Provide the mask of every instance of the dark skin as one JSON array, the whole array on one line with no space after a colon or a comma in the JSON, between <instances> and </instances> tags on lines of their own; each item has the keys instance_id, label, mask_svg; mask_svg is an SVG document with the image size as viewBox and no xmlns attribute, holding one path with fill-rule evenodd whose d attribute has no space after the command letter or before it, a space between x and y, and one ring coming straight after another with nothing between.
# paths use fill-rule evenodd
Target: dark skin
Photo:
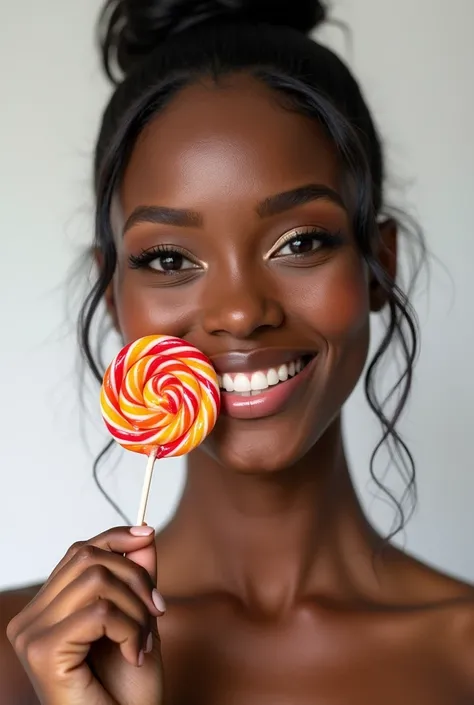
<instances>
[{"instance_id":1,"label":"dark skin","mask_svg":"<svg viewBox=\"0 0 474 705\"><path fill-rule=\"evenodd\" d=\"M113 215L120 263L106 303L125 342L154 332L184 337L223 367L230 351L309 349L318 354L310 382L278 413L262 419L238 419L222 415L209 439L188 457L187 484L173 520L158 536L132 536L127 528L115 529L80 546L74 546L32 602L36 589L2 595L1 612L5 625L12 618L0 660L0 699L13 705L153 704L182 705L266 705L270 703L350 705L467 705L474 702L474 589L431 569L390 546L374 560L380 541L362 511L351 483L341 435L340 412L364 368L369 340L369 313L385 303L357 250L337 159L329 140L313 121L282 109L270 91L248 78L238 76L219 88L203 84L186 88L141 134L123 180ZM164 274L154 268L130 268L129 257L159 245L172 245L194 265L173 256L174 273ZM322 185L339 196L314 198L269 215L262 206L269 197L310 184ZM129 220L141 205L191 210L195 221L182 226ZM301 258L281 238L313 226L341 240L336 247L320 246L318 239L306 239ZM388 222L381 232L387 246L383 265L395 274L396 227ZM160 589L169 608L163 617L151 600L158 556ZM137 665L151 628L154 647ZM157 617L161 640L162 668L156 627ZM35 695L20 660L37 690Z\"/></svg>"}]
</instances>

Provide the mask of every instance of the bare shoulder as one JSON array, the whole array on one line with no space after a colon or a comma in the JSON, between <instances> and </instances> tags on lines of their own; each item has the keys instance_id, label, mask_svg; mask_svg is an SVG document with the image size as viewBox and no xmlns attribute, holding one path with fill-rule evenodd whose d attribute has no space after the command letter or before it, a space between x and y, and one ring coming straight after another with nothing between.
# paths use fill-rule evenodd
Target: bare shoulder
<instances>
[{"instance_id":1,"label":"bare shoulder","mask_svg":"<svg viewBox=\"0 0 474 705\"><path fill-rule=\"evenodd\" d=\"M452 577L437 573L433 578L439 590L445 593L444 604L441 599L440 610L440 627L439 636L446 661L458 676L470 698L474 699L474 586Z\"/></svg>"},{"instance_id":2,"label":"bare shoulder","mask_svg":"<svg viewBox=\"0 0 474 705\"><path fill-rule=\"evenodd\" d=\"M447 574L413 557L400 552L397 560L401 561L404 568L402 574L412 602L420 607L420 616L429 627L426 631L427 638L438 651L443 662L460 684L474 701L474 585Z\"/></svg>"},{"instance_id":3,"label":"bare shoulder","mask_svg":"<svg viewBox=\"0 0 474 705\"><path fill-rule=\"evenodd\" d=\"M40 589L41 585L36 585L0 593L0 702L12 705L37 705L38 701L26 674L21 665L6 635L8 623L33 599Z\"/></svg>"},{"instance_id":4,"label":"bare shoulder","mask_svg":"<svg viewBox=\"0 0 474 705\"><path fill-rule=\"evenodd\" d=\"M446 592L445 603L440 605L440 615L438 636L442 655L446 663L465 690L470 702L474 701L474 587L468 584L446 576L441 576L441 582L445 581L444 588Z\"/></svg>"}]
</instances>

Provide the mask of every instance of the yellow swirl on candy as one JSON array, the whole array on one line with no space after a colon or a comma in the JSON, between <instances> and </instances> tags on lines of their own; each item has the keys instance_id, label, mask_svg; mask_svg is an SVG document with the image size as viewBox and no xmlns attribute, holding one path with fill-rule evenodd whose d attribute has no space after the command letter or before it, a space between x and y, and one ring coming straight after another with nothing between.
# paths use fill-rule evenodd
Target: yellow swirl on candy
<instances>
[{"instance_id":1,"label":"yellow swirl on candy","mask_svg":"<svg viewBox=\"0 0 474 705\"><path fill-rule=\"evenodd\" d=\"M101 410L106 425L113 438L126 449L147 455L156 449L156 457L160 458L184 455L199 445L214 428L220 408L220 394L216 373L209 360L197 349L185 341L174 337L159 335L144 337L124 347L109 366L105 374L101 391Z\"/></svg>"}]
</instances>

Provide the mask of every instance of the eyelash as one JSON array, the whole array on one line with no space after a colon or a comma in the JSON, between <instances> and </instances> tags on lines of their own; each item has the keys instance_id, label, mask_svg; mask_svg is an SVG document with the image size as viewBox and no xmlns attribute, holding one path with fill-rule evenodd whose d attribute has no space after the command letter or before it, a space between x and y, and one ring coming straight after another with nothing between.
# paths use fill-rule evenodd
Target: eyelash
<instances>
[{"instance_id":1,"label":"eyelash","mask_svg":"<svg viewBox=\"0 0 474 705\"><path fill-rule=\"evenodd\" d=\"M198 266L195 261L191 258L189 253L176 246L166 245L160 245L144 250L138 255L129 255L129 264L132 269L137 269L144 268L150 265L150 263L164 255L175 254L179 254L185 259L189 261L196 267ZM172 270L167 272L158 272L162 274L172 274L177 273ZM191 267L187 269L193 269Z\"/></svg>"},{"instance_id":2,"label":"eyelash","mask_svg":"<svg viewBox=\"0 0 474 705\"><path fill-rule=\"evenodd\" d=\"M280 240L268 255L267 259L278 258L277 253L286 246L297 240L315 240L320 243L321 247L311 251L302 253L293 253L290 255L280 255L281 258L287 257L300 258L309 257L320 249L326 249L330 250L335 249L343 243L343 237L340 231L332 233L315 228L307 230L303 229L290 232ZM189 253L176 246L166 245L161 244L145 250L143 250L139 255L129 255L129 264L132 269L139 269L148 267L154 260L158 259L164 255L174 254L178 254L198 268L196 262L191 258ZM161 274L172 275L184 270L176 270L164 271L154 270ZM185 269L190 271L194 267L189 267Z\"/></svg>"},{"instance_id":3,"label":"eyelash","mask_svg":"<svg viewBox=\"0 0 474 705\"><path fill-rule=\"evenodd\" d=\"M301 228L303 229L293 231L282 237L268 255L267 259L283 257L305 258L315 254L315 252L321 249L333 250L343 244L344 239L341 231L337 231L333 233L316 228ZM285 247L298 239L301 240L309 240L316 241L322 246L309 252L301 253L293 253L290 255L281 255L278 257L277 253Z\"/></svg>"}]
</instances>

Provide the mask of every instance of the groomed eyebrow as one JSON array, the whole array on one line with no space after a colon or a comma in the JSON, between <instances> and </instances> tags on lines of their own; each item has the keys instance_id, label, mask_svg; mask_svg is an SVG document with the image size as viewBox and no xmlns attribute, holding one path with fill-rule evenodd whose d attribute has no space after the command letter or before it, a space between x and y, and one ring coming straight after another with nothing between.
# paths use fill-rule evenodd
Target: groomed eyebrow
<instances>
[{"instance_id":1,"label":"groomed eyebrow","mask_svg":"<svg viewBox=\"0 0 474 705\"><path fill-rule=\"evenodd\" d=\"M263 218L276 215L313 201L324 199L330 200L338 206L346 210L345 205L341 197L336 191L325 185L313 184L308 184L267 198L258 205L256 209L258 215ZM139 223L146 223L161 224L182 227L203 227L203 218L201 214L191 210L170 208L162 206L139 206L134 210L125 223L123 234Z\"/></svg>"},{"instance_id":2,"label":"groomed eyebrow","mask_svg":"<svg viewBox=\"0 0 474 705\"><path fill-rule=\"evenodd\" d=\"M294 208L308 203L312 201L323 199L329 200L345 210L347 209L341 197L337 192L326 185L314 184L308 184L267 198L257 206L257 213L261 218L277 215Z\"/></svg>"},{"instance_id":3,"label":"groomed eyebrow","mask_svg":"<svg viewBox=\"0 0 474 705\"><path fill-rule=\"evenodd\" d=\"M198 213L190 210L170 208L159 206L138 206L132 213L126 221L123 232L124 234L132 227L139 223L147 223L160 224L183 227L198 227L203 225L203 217Z\"/></svg>"}]
</instances>

